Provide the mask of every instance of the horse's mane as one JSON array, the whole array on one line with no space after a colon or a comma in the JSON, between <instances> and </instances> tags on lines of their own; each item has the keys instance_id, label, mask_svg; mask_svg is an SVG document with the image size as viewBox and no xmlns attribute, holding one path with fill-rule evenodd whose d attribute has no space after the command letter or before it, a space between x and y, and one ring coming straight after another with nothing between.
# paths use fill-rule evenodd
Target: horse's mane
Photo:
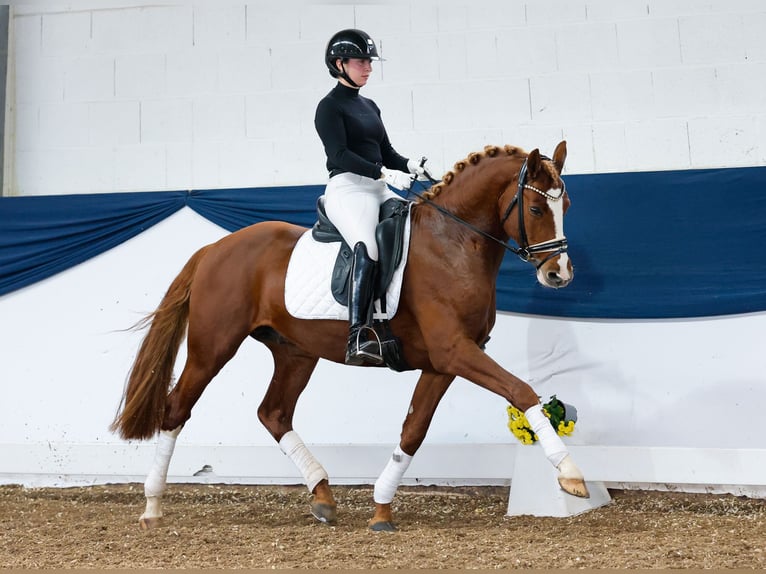
<instances>
[{"instance_id":1,"label":"horse's mane","mask_svg":"<svg viewBox=\"0 0 766 574\"><path fill-rule=\"evenodd\" d=\"M452 170L447 172L439 183L435 184L427 191L422 194L420 201L433 199L441 193L445 187L450 185L456 175L462 172L468 167L477 164L482 158L489 157L495 157L503 153L509 156L519 155L520 156L526 156L527 152L521 148L509 145L501 146L486 145L482 152L471 152L465 159L455 163ZM544 169L549 172L554 181L558 181L560 177L550 162L543 162Z\"/></svg>"}]
</instances>

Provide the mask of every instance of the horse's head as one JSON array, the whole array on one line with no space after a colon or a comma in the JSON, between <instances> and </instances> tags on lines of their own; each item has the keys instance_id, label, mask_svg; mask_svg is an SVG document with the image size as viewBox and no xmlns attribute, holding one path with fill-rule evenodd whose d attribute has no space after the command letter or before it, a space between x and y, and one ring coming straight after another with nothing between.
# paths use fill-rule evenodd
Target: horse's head
<instances>
[{"instance_id":1,"label":"horse's head","mask_svg":"<svg viewBox=\"0 0 766 574\"><path fill-rule=\"evenodd\" d=\"M489 240L513 252L536 267L538 280L543 286L555 288L565 287L573 279L573 268L567 253L567 243L563 229L563 220L570 203L561 175L567 153L565 141L557 145L552 159L542 156L537 148L528 154L519 148L512 146L486 146L483 152L473 152L466 159L456 163L453 170L446 173L442 181L435 184L419 198ZM518 249L503 240L510 237L517 243ZM487 201L487 195L496 197L497 203ZM448 189L458 190L454 193L443 193Z\"/></svg>"},{"instance_id":2,"label":"horse's head","mask_svg":"<svg viewBox=\"0 0 766 574\"><path fill-rule=\"evenodd\" d=\"M546 287L561 288L569 284L573 277L573 267L567 252L567 244L563 229L564 217L570 202L561 174L567 153L566 142L562 140L556 148L552 160L541 155L537 148L529 153L513 183L501 198L501 221L508 235L516 241L520 248L520 256L536 266L538 282Z\"/></svg>"}]
</instances>

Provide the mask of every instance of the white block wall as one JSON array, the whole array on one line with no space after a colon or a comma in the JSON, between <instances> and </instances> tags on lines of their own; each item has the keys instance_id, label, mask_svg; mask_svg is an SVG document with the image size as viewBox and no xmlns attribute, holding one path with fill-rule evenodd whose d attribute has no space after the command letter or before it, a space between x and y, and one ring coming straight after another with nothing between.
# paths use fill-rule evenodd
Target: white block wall
<instances>
[{"instance_id":1,"label":"white block wall","mask_svg":"<svg viewBox=\"0 0 766 574\"><path fill-rule=\"evenodd\" d=\"M363 93L379 103L394 146L406 156L426 155L441 169L488 143L509 143L550 153L561 138L569 141L568 172L579 173L763 165L766 161L766 7L762 0L488 0L481 2L404 1L372 3L271 2L174 4L164 6L127 1L23 2L12 4L5 194L31 195L324 183L324 152L312 125L316 102L334 85L322 63L323 50L330 35L345 26L366 29L376 40L384 58Z\"/></svg>"}]
</instances>

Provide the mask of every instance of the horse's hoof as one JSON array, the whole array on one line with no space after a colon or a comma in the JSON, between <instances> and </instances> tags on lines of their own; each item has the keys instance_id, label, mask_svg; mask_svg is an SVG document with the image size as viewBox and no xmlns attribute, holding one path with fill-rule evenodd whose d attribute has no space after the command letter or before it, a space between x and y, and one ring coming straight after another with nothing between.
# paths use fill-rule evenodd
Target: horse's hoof
<instances>
[{"instance_id":1,"label":"horse's hoof","mask_svg":"<svg viewBox=\"0 0 766 574\"><path fill-rule=\"evenodd\" d=\"M335 524L337 519L336 506L323 503L311 503L311 513L317 521L327 524Z\"/></svg>"},{"instance_id":2,"label":"horse's hoof","mask_svg":"<svg viewBox=\"0 0 766 574\"><path fill-rule=\"evenodd\" d=\"M396 532L398 529L392 522L388 521L379 521L381 522L376 522L369 524L369 529L376 532Z\"/></svg>"},{"instance_id":3,"label":"horse's hoof","mask_svg":"<svg viewBox=\"0 0 766 574\"><path fill-rule=\"evenodd\" d=\"M162 517L146 517L142 516L139 520L139 524L142 530L150 530L155 528L161 525Z\"/></svg>"},{"instance_id":4,"label":"horse's hoof","mask_svg":"<svg viewBox=\"0 0 766 574\"><path fill-rule=\"evenodd\" d=\"M558 480L560 487L567 493L580 498L589 498L590 496L589 492L585 483L582 479L576 478L571 478L559 477Z\"/></svg>"}]
</instances>

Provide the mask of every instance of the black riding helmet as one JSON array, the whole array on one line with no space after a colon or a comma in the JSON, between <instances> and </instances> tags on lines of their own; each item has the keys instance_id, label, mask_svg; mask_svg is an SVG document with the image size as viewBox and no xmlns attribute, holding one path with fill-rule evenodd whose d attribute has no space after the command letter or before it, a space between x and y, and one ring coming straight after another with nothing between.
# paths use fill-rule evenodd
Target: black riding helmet
<instances>
[{"instance_id":1,"label":"black riding helmet","mask_svg":"<svg viewBox=\"0 0 766 574\"><path fill-rule=\"evenodd\" d=\"M345 60L351 58L378 60L382 60L378 54L375 43L367 33L361 30L355 29L345 29L333 35L327 45L325 53L325 62L331 76L335 78L343 78L354 86L357 86L348 76L345 71L338 70L335 65L335 61L339 58Z\"/></svg>"}]
</instances>

